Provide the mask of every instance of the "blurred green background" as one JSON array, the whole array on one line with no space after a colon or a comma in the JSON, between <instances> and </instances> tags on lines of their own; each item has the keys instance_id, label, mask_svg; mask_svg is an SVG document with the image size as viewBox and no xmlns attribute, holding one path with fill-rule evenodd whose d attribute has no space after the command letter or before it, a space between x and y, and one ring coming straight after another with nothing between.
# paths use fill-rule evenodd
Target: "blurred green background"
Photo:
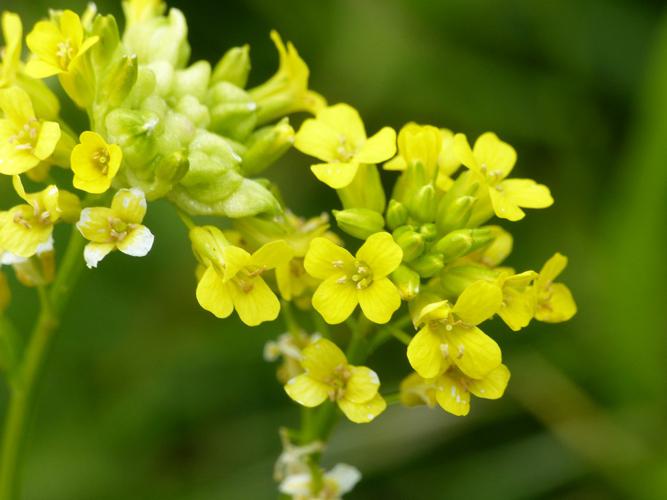
<instances>
[{"instance_id":1,"label":"blurred green background","mask_svg":"<svg viewBox=\"0 0 667 500\"><path fill-rule=\"evenodd\" d=\"M573 290L580 311L571 322L559 325L534 324L515 335L495 320L486 330L504 345L504 357L513 374L506 397L497 402L475 400L470 417L457 418L438 411L392 407L372 426L338 425L324 463L344 461L360 467L364 477L349 499L566 499L667 498L667 322L663 303L667 298L665 253L667 200L667 25L662 2L630 0L369 0L311 1L245 0L234 2L181 0L170 3L187 13L194 58L215 61L228 46L250 42L253 61L252 84L272 75L278 60L267 35L272 27L294 42L311 69L311 86L333 102L346 101L358 108L372 133L384 124L397 127L410 120L443 126L475 136L490 129L515 146L520 155L515 173L550 185L557 203L548 210L531 211L525 220L508 226L515 236L515 250L508 263L522 269L539 267L557 249L571 258L563 278ZM235 319L221 322L198 307L194 295L193 261L184 229L168 205L156 203L147 220L158 239L148 258L132 259L114 253L97 271L86 271L58 334L39 387L23 477L25 500L270 499L277 495L271 469L280 449L277 426L297 423L298 413L274 378L274 367L262 361L262 345L284 328L279 323L251 330ZM311 178L306 157L292 152L269 171L297 212L311 216L338 204L332 194ZM385 345L369 362L391 389L409 369L402 345ZM83 9L84 2L3 0L1 6L21 13L28 27L50 7ZM32 291L15 290L13 317L25 330L34 316ZM120 12L116 1L97 1L100 12Z\"/></svg>"}]
</instances>

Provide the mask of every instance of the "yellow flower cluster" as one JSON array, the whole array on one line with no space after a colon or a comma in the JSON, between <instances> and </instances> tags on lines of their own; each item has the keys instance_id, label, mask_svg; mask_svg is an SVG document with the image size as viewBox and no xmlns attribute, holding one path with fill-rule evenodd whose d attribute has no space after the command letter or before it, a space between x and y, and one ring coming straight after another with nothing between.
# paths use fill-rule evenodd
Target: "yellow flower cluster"
<instances>
[{"instance_id":1,"label":"yellow flower cluster","mask_svg":"<svg viewBox=\"0 0 667 500\"><path fill-rule=\"evenodd\" d=\"M48 287L60 263L55 259L54 226L62 223L71 225L78 256L87 239L81 258L90 269L115 250L135 258L148 255L155 237L144 221L150 202L163 198L172 204L187 227L196 263L196 300L218 319L236 314L245 325L255 326L283 315L289 331L267 345L266 359L284 358L278 375L288 396L318 418L299 437L311 456L314 441L327 436L332 413L339 410L353 423L368 423L384 411L388 403L437 405L456 416L468 414L471 394L488 400L502 397L510 377L498 343L482 330L482 324L497 315L513 332L525 328L531 321L562 322L576 314L575 302L567 286L555 281L568 263L558 252L538 271L519 272L503 265L513 246L512 234L489 220L518 221L526 216L524 209L548 208L554 201L548 188L534 181L509 177L518 158L514 148L490 132L482 134L471 146L465 135L432 125L406 124L398 133L388 125L369 135L358 111L346 103L330 105L308 86L309 69L292 44L271 33L280 60L276 73L264 83L248 89L249 46L231 48L213 66L206 61L190 63L185 15L157 0L124 0L127 23L122 34L114 17L101 14L92 6L80 15L70 10L52 11L24 37L31 55L22 62L23 26L18 15L4 11L1 21L5 47L0 53L0 174L13 184L17 204L0 209L0 264L12 265L21 284ZM331 231L328 213L309 218L293 215L274 182L255 178L292 147L316 159L310 169L315 178L335 190L342 206L330 211L345 239ZM280 490L298 499L318 494L335 499L360 479L357 469L346 466L327 472L315 465L285 477ZM380 394L380 377L364 364L369 353L394 336L407 344L406 374L397 395ZM78 131L60 115L61 103L44 80L55 76L66 96L87 114L90 122ZM4 274L0 274L0 312L8 305L11 294ZM288 116L299 111L308 114L295 132ZM390 192L380 178L381 170L393 181ZM412 322L414 335L402 331Z\"/></svg>"}]
</instances>

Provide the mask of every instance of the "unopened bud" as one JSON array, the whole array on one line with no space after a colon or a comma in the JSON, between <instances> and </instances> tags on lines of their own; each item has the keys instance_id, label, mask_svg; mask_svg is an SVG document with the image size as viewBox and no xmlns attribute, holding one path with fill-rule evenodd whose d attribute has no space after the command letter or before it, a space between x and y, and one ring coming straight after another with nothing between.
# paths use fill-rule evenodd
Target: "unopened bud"
<instances>
[{"instance_id":1,"label":"unopened bud","mask_svg":"<svg viewBox=\"0 0 667 500\"><path fill-rule=\"evenodd\" d=\"M92 59L96 70L100 70L106 66L113 57L120 42L119 28L113 15L98 15L94 17L91 34L100 37L91 49Z\"/></svg>"},{"instance_id":2,"label":"unopened bud","mask_svg":"<svg viewBox=\"0 0 667 500\"><path fill-rule=\"evenodd\" d=\"M58 208L60 212L60 217L66 222L71 224L77 222L80 217L81 207L79 198L74 194L64 190L58 190Z\"/></svg>"},{"instance_id":3,"label":"unopened bud","mask_svg":"<svg viewBox=\"0 0 667 500\"><path fill-rule=\"evenodd\" d=\"M404 204L396 200L392 199L389 202L388 207L386 213L386 217L387 225L389 229L393 230L406 223L408 216L408 211Z\"/></svg>"},{"instance_id":4,"label":"unopened bud","mask_svg":"<svg viewBox=\"0 0 667 500\"><path fill-rule=\"evenodd\" d=\"M337 190L337 192L344 208L365 208L373 210L379 213L383 213L385 209L386 197L376 165L362 164L358 168L357 173L352 182L344 188Z\"/></svg>"},{"instance_id":5,"label":"unopened bud","mask_svg":"<svg viewBox=\"0 0 667 500\"><path fill-rule=\"evenodd\" d=\"M372 210L360 208L342 210L333 210L333 214L340 229L350 235L360 239L365 239L373 234L381 231L384 226L384 220L381 214Z\"/></svg>"},{"instance_id":6,"label":"unopened bud","mask_svg":"<svg viewBox=\"0 0 667 500\"><path fill-rule=\"evenodd\" d=\"M436 210L436 192L435 187L431 184L426 184L420 188L410 202L410 212L415 218L422 222L430 222L435 220Z\"/></svg>"},{"instance_id":7,"label":"unopened bud","mask_svg":"<svg viewBox=\"0 0 667 500\"><path fill-rule=\"evenodd\" d=\"M444 260L442 254L430 253L421 256L410 263L410 265L422 278L429 278L435 276L444 266Z\"/></svg>"},{"instance_id":8,"label":"unopened bud","mask_svg":"<svg viewBox=\"0 0 667 500\"><path fill-rule=\"evenodd\" d=\"M250 68L249 46L247 44L241 47L233 47L227 51L216 65L211 76L211 85L222 81L230 83L240 88L244 88L246 84Z\"/></svg>"},{"instance_id":9,"label":"unopened bud","mask_svg":"<svg viewBox=\"0 0 667 500\"><path fill-rule=\"evenodd\" d=\"M461 196L455 200L448 206L446 210L439 210L438 217L436 221L438 229L441 234L445 234L457 229L464 228L469 220L473 207L477 200L474 196Z\"/></svg>"},{"instance_id":10,"label":"unopened bud","mask_svg":"<svg viewBox=\"0 0 667 500\"><path fill-rule=\"evenodd\" d=\"M490 242L493 238L493 232L488 228L480 228L476 229L461 229L451 232L442 238L437 242L435 247L437 251L442 253L444 258L445 262L450 262L475 250Z\"/></svg>"},{"instance_id":11,"label":"unopened bud","mask_svg":"<svg viewBox=\"0 0 667 500\"><path fill-rule=\"evenodd\" d=\"M426 241L431 241L435 239L437 235L437 229L435 224L431 223L427 223L420 226L419 231L424 237Z\"/></svg>"},{"instance_id":12,"label":"unopened bud","mask_svg":"<svg viewBox=\"0 0 667 500\"><path fill-rule=\"evenodd\" d=\"M243 141L254 128L257 122L257 106L248 94L242 89L230 83L223 81L214 85L208 92L206 102L210 109L211 119L211 130L239 141Z\"/></svg>"},{"instance_id":13,"label":"unopened bud","mask_svg":"<svg viewBox=\"0 0 667 500\"><path fill-rule=\"evenodd\" d=\"M491 282L495 281L498 273L483 266L471 264L472 265L454 266L449 266L440 273L440 289L444 292L446 297L451 298L457 297L472 283L482 280Z\"/></svg>"},{"instance_id":14,"label":"unopened bud","mask_svg":"<svg viewBox=\"0 0 667 500\"><path fill-rule=\"evenodd\" d=\"M403 261L409 262L421 255L424 249L425 244L423 235L415 231L412 226L402 226L393 231L393 238L403 251Z\"/></svg>"},{"instance_id":15,"label":"unopened bud","mask_svg":"<svg viewBox=\"0 0 667 500\"><path fill-rule=\"evenodd\" d=\"M419 274L405 265L401 264L391 275L391 279L398 289L402 299L406 301L409 301L416 297L420 290L420 278Z\"/></svg>"},{"instance_id":16,"label":"unopened bud","mask_svg":"<svg viewBox=\"0 0 667 500\"><path fill-rule=\"evenodd\" d=\"M174 72L174 79L171 90L172 96L177 98L186 95L193 96L202 101L205 99L209 83L211 72L210 64L206 61L198 61L185 69Z\"/></svg>"},{"instance_id":17,"label":"unopened bud","mask_svg":"<svg viewBox=\"0 0 667 500\"><path fill-rule=\"evenodd\" d=\"M289 123L288 117L281 120L281 121L274 125L261 128L251 134L246 144L248 149L242 154L242 162L241 166L245 175L251 176L256 175L263 171L264 169L273 164L290 148L294 141L295 132Z\"/></svg>"},{"instance_id":18,"label":"unopened bud","mask_svg":"<svg viewBox=\"0 0 667 500\"><path fill-rule=\"evenodd\" d=\"M123 55L113 67L109 69L108 75L101 86L101 91L104 96L100 96L109 107L118 107L129 94L137 79L138 69L137 59L135 55Z\"/></svg>"}]
</instances>

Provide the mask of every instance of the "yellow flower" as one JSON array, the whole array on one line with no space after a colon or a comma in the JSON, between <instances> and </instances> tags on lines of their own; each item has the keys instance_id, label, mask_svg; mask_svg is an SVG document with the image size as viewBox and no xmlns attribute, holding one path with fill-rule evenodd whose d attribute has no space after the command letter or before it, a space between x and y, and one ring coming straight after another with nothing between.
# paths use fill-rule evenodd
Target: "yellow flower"
<instances>
[{"instance_id":1,"label":"yellow flower","mask_svg":"<svg viewBox=\"0 0 667 500\"><path fill-rule=\"evenodd\" d=\"M326 162L310 166L311 170L318 179L334 189L342 189L352 182L361 164L373 164L386 161L396 153L396 133L391 127L385 127L371 137L367 138L364 125L357 111L347 104L337 104L318 111L314 119L306 119L295 136L295 148L302 152Z\"/></svg>"},{"instance_id":2,"label":"yellow flower","mask_svg":"<svg viewBox=\"0 0 667 500\"><path fill-rule=\"evenodd\" d=\"M267 243L252 254L241 248L228 244L220 230L212 226L202 228L198 227L191 230L190 236L196 253L205 268L199 280L196 292L197 300L202 307L220 318L227 318L235 309L243 322L251 327L266 321L275 320L280 310L280 304L275 294L260 275L266 271L274 268L290 260L293 254L292 250L284 240L278 240Z\"/></svg>"},{"instance_id":3,"label":"yellow flower","mask_svg":"<svg viewBox=\"0 0 667 500\"><path fill-rule=\"evenodd\" d=\"M5 42L5 46L1 53L2 65L0 71L0 88L10 85L14 81L20 65L22 31L22 24L20 18L17 14L6 11L2 13L2 30Z\"/></svg>"},{"instance_id":4,"label":"yellow flower","mask_svg":"<svg viewBox=\"0 0 667 500\"><path fill-rule=\"evenodd\" d=\"M463 416L468 414L470 409L470 395L472 394L480 398L489 399L499 399L504 393L510 377L510 372L505 365L501 364L479 379L473 379L454 367L450 368L447 372L436 377L425 379L415 372L402 381L400 390L401 402L408 407L423 404L434 407L436 403L440 405L442 409L456 416Z\"/></svg>"},{"instance_id":5,"label":"yellow flower","mask_svg":"<svg viewBox=\"0 0 667 500\"><path fill-rule=\"evenodd\" d=\"M553 323L566 321L572 318L576 314L577 308L576 304L568 287L561 283L554 283L555 278L563 271L567 264L567 258L559 253L557 253L544 264L534 285L536 289L537 297L537 302L535 318L540 321Z\"/></svg>"},{"instance_id":6,"label":"yellow flower","mask_svg":"<svg viewBox=\"0 0 667 500\"><path fill-rule=\"evenodd\" d=\"M369 423L386 408L386 403L379 393L380 382L376 373L367 367L349 365L345 354L332 342L326 339L321 339L302 350L302 366L306 372L289 380L285 386L285 391L296 402L307 407L316 407L328 399L336 402L347 418L356 423Z\"/></svg>"},{"instance_id":7,"label":"yellow flower","mask_svg":"<svg viewBox=\"0 0 667 500\"><path fill-rule=\"evenodd\" d=\"M53 226L61 217L69 221L73 220L78 214L78 198L74 195L65 191L59 191L55 185L51 185L39 192L30 194L26 193L19 176L14 176L13 181L14 187L19 196L27 202L0 213L0 250L6 251L23 258L28 258L47 249L52 246L52 238Z\"/></svg>"},{"instance_id":8,"label":"yellow flower","mask_svg":"<svg viewBox=\"0 0 667 500\"><path fill-rule=\"evenodd\" d=\"M117 249L127 255L139 257L145 256L152 248L154 237L150 230L145 226L141 224L146 213L147 205L144 193L136 188L119 190L114 196L110 208L104 207L83 208L77 227L83 236L90 241L84 249L84 258L89 268L95 268L100 261L113 250Z\"/></svg>"},{"instance_id":9,"label":"yellow flower","mask_svg":"<svg viewBox=\"0 0 667 500\"><path fill-rule=\"evenodd\" d=\"M400 265L402 257L402 250L394 241L389 233L381 232L370 236L354 257L345 249L333 243L328 238L316 238L312 240L304 261L305 268L310 275L324 281L319 286L312 297L312 305L323 317L327 323L334 324L340 323L347 319L359 303L366 318L376 323L382 324L388 322L392 315L400 306L401 299L398 288L386 277Z\"/></svg>"},{"instance_id":10,"label":"yellow flower","mask_svg":"<svg viewBox=\"0 0 667 500\"><path fill-rule=\"evenodd\" d=\"M501 318L513 331L517 331L528 325L534 316L536 303L536 296L535 291L531 285L533 281L538 275L533 271L527 271L519 274L514 274L510 272L501 272L496 282L502 290L503 298L502 304L498 314Z\"/></svg>"},{"instance_id":11,"label":"yellow flower","mask_svg":"<svg viewBox=\"0 0 667 500\"><path fill-rule=\"evenodd\" d=\"M554 203L548 188L530 179L505 179L511 171L516 161L516 152L510 145L502 141L494 133L488 132L481 135L476 141L472 151L465 135L457 133L454 138L454 148L461 162L483 180L495 212L498 217L514 221L521 219L526 215L520 207L529 208L545 208Z\"/></svg>"},{"instance_id":12,"label":"yellow flower","mask_svg":"<svg viewBox=\"0 0 667 500\"><path fill-rule=\"evenodd\" d=\"M84 39L84 31L79 15L70 10L65 10L59 16L57 20L39 21L27 36L25 41L33 54L26 67L26 73L33 78L40 79L59 74L69 73L80 57L98 41L99 37L95 36Z\"/></svg>"},{"instance_id":13,"label":"yellow flower","mask_svg":"<svg viewBox=\"0 0 667 500\"><path fill-rule=\"evenodd\" d=\"M122 152L119 146L114 144L107 144L99 134L89 131L85 131L80 136L80 144L74 147L71 154L71 168L74 173L73 184L77 188L90 193L102 193L109 189L112 180L119 170L122 158Z\"/></svg>"},{"instance_id":14,"label":"yellow flower","mask_svg":"<svg viewBox=\"0 0 667 500\"><path fill-rule=\"evenodd\" d=\"M412 367L424 378L433 378L444 372L453 364L468 376L478 379L483 377L501 364L501 352L497 343L475 326L492 316L501 308L502 294L499 286L483 281L477 281L463 291L452 308L447 301L432 302L421 308L414 318L415 325L424 325L412 339L407 350L407 356Z\"/></svg>"},{"instance_id":15,"label":"yellow flower","mask_svg":"<svg viewBox=\"0 0 667 500\"><path fill-rule=\"evenodd\" d=\"M324 98L315 92L308 90L309 70L306 64L300 56L292 43L288 42L286 47L277 31L272 31L270 35L279 53L279 69L268 81L250 90L249 95L258 106L258 123L265 123L284 115L300 111L307 111L313 114L326 105Z\"/></svg>"},{"instance_id":16,"label":"yellow flower","mask_svg":"<svg viewBox=\"0 0 667 500\"><path fill-rule=\"evenodd\" d=\"M313 496L313 488L316 487L313 475L308 467L304 465L304 470L287 475L282 481L279 486L279 491L293 500L341 500L346 493L350 492L361 478L361 474L356 468L346 464L338 464L329 471L321 471L321 483L320 490Z\"/></svg>"},{"instance_id":17,"label":"yellow flower","mask_svg":"<svg viewBox=\"0 0 667 500\"><path fill-rule=\"evenodd\" d=\"M41 121L36 118L30 98L25 91L17 87L11 87L0 91L0 107L4 114L4 118L0 119L0 173L7 175L19 174L30 170L43 160L47 159L54 151L61 136L60 126L57 122Z\"/></svg>"}]
</instances>

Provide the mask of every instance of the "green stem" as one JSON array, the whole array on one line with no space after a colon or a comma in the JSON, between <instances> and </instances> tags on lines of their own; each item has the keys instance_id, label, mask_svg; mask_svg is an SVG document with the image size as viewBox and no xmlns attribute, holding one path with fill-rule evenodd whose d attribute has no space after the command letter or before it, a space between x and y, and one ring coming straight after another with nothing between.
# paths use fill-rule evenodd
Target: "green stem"
<instances>
[{"instance_id":1,"label":"green stem","mask_svg":"<svg viewBox=\"0 0 667 500\"><path fill-rule=\"evenodd\" d=\"M45 288L39 288L40 312L26 349L22 364L19 368L16 384L12 386L5 424L0 461L0 500L15 500L19 497L18 492L17 481L27 419L31 408L35 384L50 344L51 337L58 325L61 313L65 306L83 267L82 251L85 241L74 227L56 278L49 293Z\"/></svg>"}]
</instances>

